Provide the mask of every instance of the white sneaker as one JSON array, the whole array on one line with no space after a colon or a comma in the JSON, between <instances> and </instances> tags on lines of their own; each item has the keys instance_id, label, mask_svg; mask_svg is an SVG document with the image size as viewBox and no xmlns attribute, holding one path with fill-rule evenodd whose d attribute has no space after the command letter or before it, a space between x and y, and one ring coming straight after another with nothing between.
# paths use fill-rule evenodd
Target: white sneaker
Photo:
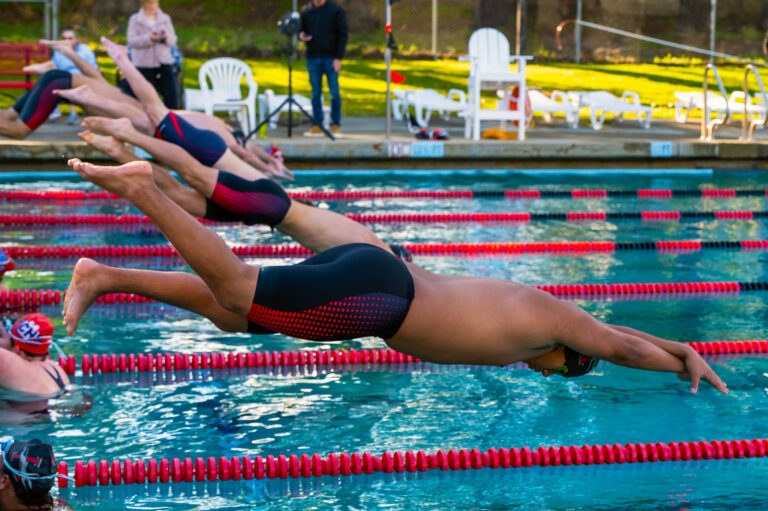
<instances>
[{"instance_id":1,"label":"white sneaker","mask_svg":"<svg viewBox=\"0 0 768 511\"><path fill-rule=\"evenodd\" d=\"M73 109L69 115L67 120L67 124L70 125L74 125L78 123L79 119L77 112Z\"/></svg>"}]
</instances>

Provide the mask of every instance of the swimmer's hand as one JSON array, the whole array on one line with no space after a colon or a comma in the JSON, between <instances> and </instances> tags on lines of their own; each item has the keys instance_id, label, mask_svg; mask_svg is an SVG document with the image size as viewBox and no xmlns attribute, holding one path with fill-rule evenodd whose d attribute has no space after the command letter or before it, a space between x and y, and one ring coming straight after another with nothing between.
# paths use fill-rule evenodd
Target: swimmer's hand
<instances>
[{"instance_id":1,"label":"swimmer's hand","mask_svg":"<svg viewBox=\"0 0 768 511\"><path fill-rule=\"evenodd\" d=\"M697 353L692 351L686 357L683 361L685 365L686 371L682 373L677 374L678 378L682 380L691 382L691 393L696 393L700 382L702 378L715 388L724 394L728 394L727 386L717 375L707 362Z\"/></svg>"},{"instance_id":2,"label":"swimmer's hand","mask_svg":"<svg viewBox=\"0 0 768 511\"><path fill-rule=\"evenodd\" d=\"M285 180L293 181L295 178L291 170L286 167L280 160L274 158L269 162L268 167L271 175L277 178Z\"/></svg>"}]
</instances>

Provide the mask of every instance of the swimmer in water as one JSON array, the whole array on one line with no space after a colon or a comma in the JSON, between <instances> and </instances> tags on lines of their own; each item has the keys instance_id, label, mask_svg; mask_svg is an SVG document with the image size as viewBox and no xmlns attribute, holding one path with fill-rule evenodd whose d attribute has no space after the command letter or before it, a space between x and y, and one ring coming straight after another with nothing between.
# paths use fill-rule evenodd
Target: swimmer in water
<instances>
[{"instance_id":1,"label":"swimmer in water","mask_svg":"<svg viewBox=\"0 0 768 511\"><path fill-rule=\"evenodd\" d=\"M65 372L49 357L49 348L52 342L54 327L48 318L38 313L32 313L21 317L14 322L7 321L10 327L0 323L0 400L13 404L15 409L28 412L39 412L47 407L47 400L58 399L67 393L70 382Z\"/></svg>"},{"instance_id":2,"label":"swimmer in water","mask_svg":"<svg viewBox=\"0 0 768 511\"><path fill-rule=\"evenodd\" d=\"M384 250L361 242L337 246L296 265L277 267L249 266L238 259L222 239L183 210L155 185L150 164L140 161L116 167L96 166L73 158L68 163L84 178L128 200L155 223L198 276L185 273L105 268L89 260L81 260L76 267L63 306L64 324L71 335L86 309L102 294L114 291L132 292L193 311L211 319L220 328L230 331L246 331L257 334L278 333L315 341L330 341L368 336L382 337L392 349L435 363L505 366L522 360L543 375L581 376L592 370L598 358L631 368L678 373L679 377L691 380L691 392L696 392L702 378L724 394L728 387L692 348L625 327L603 324L580 308L534 288L506 280L492 278L440 276L400 260Z\"/></svg>"},{"instance_id":3,"label":"swimmer in water","mask_svg":"<svg viewBox=\"0 0 768 511\"><path fill-rule=\"evenodd\" d=\"M57 474L57 465L51 445L36 439L28 441L18 441L11 438L0 440L0 510L30 510L53 509L55 504L50 492L57 478L64 477Z\"/></svg>"}]
</instances>

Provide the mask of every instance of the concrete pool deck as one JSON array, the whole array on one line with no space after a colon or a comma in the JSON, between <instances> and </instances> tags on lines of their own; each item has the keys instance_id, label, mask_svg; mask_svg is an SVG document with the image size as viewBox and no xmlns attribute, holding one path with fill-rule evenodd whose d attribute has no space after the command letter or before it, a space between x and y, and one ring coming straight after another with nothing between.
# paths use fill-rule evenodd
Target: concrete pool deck
<instances>
[{"instance_id":1,"label":"concrete pool deck","mask_svg":"<svg viewBox=\"0 0 768 511\"><path fill-rule=\"evenodd\" d=\"M595 131L583 123L576 129L567 128L561 119L549 125L538 119L525 141L469 140L463 138L463 121L454 119L450 121L435 119L431 126L447 128L453 139L445 142L417 141L407 130L403 122L392 121L393 137L389 143L384 139L385 119L377 117L344 118L344 137L334 141L324 138L307 138L301 135L307 128L306 124L294 128L293 138L288 138L285 126L270 131L270 137L259 142L275 144L282 149L289 167L299 169L392 168L634 168L669 168L758 169L768 168L768 133L758 131L753 142L738 141L741 124L733 122L716 131L716 141L708 142L699 140L700 127L698 123L679 124L670 120L654 120L652 127L645 131L635 121L607 122L602 131ZM45 124L25 141L0 139L0 170L21 170L34 168L42 170L62 170L68 157L105 161L105 156L89 147L76 136L80 127L67 125L61 120Z\"/></svg>"}]
</instances>

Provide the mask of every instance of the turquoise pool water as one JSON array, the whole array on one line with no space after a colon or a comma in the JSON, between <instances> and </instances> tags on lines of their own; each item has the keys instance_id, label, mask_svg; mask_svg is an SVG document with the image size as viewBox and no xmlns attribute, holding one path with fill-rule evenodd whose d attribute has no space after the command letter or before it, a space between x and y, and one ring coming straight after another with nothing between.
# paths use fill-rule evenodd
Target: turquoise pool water
<instances>
[{"instance_id":1,"label":"turquoise pool water","mask_svg":"<svg viewBox=\"0 0 768 511\"><path fill-rule=\"evenodd\" d=\"M95 398L94 410L80 418L54 412L51 418L19 426L0 426L3 434L50 439L61 460L261 455L466 448L758 438L766 437L768 359L743 355L713 360L714 366L732 392L724 397L705 387L694 397L675 376L637 371L604 364L592 375L575 381L542 378L527 370L456 367L403 372L374 370L236 375L202 373L196 378L76 378L81 391ZM560 467L319 479L133 488L78 489L62 496L79 509L364 509L387 506L397 509L617 509L763 509L768 496L766 459L597 467ZM493 276L532 284L722 280L767 280L767 252L708 250L690 254L663 254L647 251L571 256L532 256L481 258L416 257L416 263L442 274ZM96 306L86 315L76 336L61 338L68 354L96 353L297 350L338 347L383 348L381 340L363 339L330 345L293 340L277 335L258 337L220 332L203 319L167 306ZM671 222L541 222L519 225L373 225L385 242L431 242L603 240L618 241L768 239L764 221L704 221ZM652 175L479 174L403 175L300 175L296 189L374 189L766 188L768 173L735 173ZM681 341L768 339L766 293L746 293L736 296L669 298L631 301L583 300L576 302L602 320L640 328L660 336ZM698 210L768 210L768 198L750 197L727 199L472 200L367 200L318 204L343 213ZM2 227L1 244L154 244L166 241L152 229ZM3 282L11 287L66 287L75 260L21 260ZM0 213L132 213L128 205L112 202L7 202L0 203ZM215 227L230 244L287 243L283 236L260 227ZM88 188L81 180L43 177L8 180L2 188L35 189ZM111 264L183 270L180 260L121 259ZM256 264L285 264L297 259L251 259ZM43 310L61 327L55 307Z\"/></svg>"}]
</instances>

